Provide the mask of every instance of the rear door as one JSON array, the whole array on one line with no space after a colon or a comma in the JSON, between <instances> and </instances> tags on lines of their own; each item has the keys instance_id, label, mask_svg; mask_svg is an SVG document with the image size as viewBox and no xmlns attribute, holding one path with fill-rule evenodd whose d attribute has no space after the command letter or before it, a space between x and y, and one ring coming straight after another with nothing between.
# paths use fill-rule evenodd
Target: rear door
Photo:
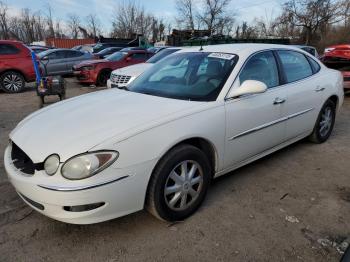
<instances>
[{"instance_id":1,"label":"rear door","mask_svg":"<svg viewBox=\"0 0 350 262\"><path fill-rule=\"evenodd\" d=\"M288 95L288 99L285 104L287 114L286 139L292 139L304 134L312 131L321 107L320 101L323 101L322 97L326 88L325 84L320 81L318 72L321 68L314 59L300 52L292 50L279 50L277 52L284 75L285 86L287 89Z\"/></svg>"},{"instance_id":2,"label":"rear door","mask_svg":"<svg viewBox=\"0 0 350 262\"><path fill-rule=\"evenodd\" d=\"M77 64L84 60L84 52L73 50L65 50L65 56L66 72L69 73L73 72L73 71L72 67Z\"/></svg>"}]
</instances>

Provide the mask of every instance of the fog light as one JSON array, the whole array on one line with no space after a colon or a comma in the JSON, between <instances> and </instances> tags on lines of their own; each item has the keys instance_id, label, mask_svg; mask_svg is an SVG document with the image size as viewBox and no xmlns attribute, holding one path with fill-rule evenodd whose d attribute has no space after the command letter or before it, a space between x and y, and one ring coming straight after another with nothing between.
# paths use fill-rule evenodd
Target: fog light
<instances>
[{"instance_id":1,"label":"fog light","mask_svg":"<svg viewBox=\"0 0 350 262\"><path fill-rule=\"evenodd\" d=\"M62 208L66 211L73 212L79 212L90 211L98 208L106 204L103 202L99 202L101 203L96 203L84 205L72 206L65 206Z\"/></svg>"},{"instance_id":2,"label":"fog light","mask_svg":"<svg viewBox=\"0 0 350 262\"><path fill-rule=\"evenodd\" d=\"M45 160L44 165L44 169L47 174L51 176L52 175L54 175L57 171L59 166L60 160L58 155L54 154L52 155L51 155Z\"/></svg>"}]
</instances>

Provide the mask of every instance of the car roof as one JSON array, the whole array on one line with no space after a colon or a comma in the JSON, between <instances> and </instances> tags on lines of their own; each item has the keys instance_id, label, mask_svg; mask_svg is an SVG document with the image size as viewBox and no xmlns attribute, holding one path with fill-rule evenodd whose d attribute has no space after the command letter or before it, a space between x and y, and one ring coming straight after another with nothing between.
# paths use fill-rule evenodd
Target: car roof
<instances>
[{"instance_id":1,"label":"car roof","mask_svg":"<svg viewBox=\"0 0 350 262\"><path fill-rule=\"evenodd\" d=\"M11 44L20 45L24 45L24 43L20 41L14 40L0 40L0 44Z\"/></svg>"},{"instance_id":2,"label":"car roof","mask_svg":"<svg viewBox=\"0 0 350 262\"><path fill-rule=\"evenodd\" d=\"M264 50L271 49L280 49L293 50L300 51L300 49L294 46L287 45L267 44L244 43L240 43L238 44L227 44L213 45L201 46L203 47L198 46L194 47L182 48L182 50L178 51L178 53L187 52L197 52L195 51L201 52L199 51L206 52L215 52L230 53L239 55L240 54L244 54L253 53Z\"/></svg>"}]
</instances>

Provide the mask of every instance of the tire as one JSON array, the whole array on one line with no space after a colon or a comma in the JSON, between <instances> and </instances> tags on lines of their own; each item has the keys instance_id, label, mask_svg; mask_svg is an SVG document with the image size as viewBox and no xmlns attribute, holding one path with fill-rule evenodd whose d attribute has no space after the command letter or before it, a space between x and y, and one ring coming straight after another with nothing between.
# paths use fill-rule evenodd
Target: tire
<instances>
[{"instance_id":1,"label":"tire","mask_svg":"<svg viewBox=\"0 0 350 262\"><path fill-rule=\"evenodd\" d=\"M205 198L210 182L212 175L210 164L205 154L200 150L193 146L184 144L176 147L167 153L160 161L154 170L148 186L146 198L146 209L157 218L167 221L180 221L192 215L199 207ZM187 166L187 179L185 179L184 167Z\"/></svg>"},{"instance_id":2,"label":"tire","mask_svg":"<svg viewBox=\"0 0 350 262\"><path fill-rule=\"evenodd\" d=\"M44 96L38 96L39 106L39 108L42 108L44 106L45 100L44 101Z\"/></svg>"},{"instance_id":3,"label":"tire","mask_svg":"<svg viewBox=\"0 0 350 262\"><path fill-rule=\"evenodd\" d=\"M97 78L96 85L99 86L106 86L107 82L108 78L109 79L111 72L112 71L104 70L100 72Z\"/></svg>"},{"instance_id":4,"label":"tire","mask_svg":"<svg viewBox=\"0 0 350 262\"><path fill-rule=\"evenodd\" d=\"M0 86L3 91L7 93L18 93L24 90L25 86L25 80L22 74L19 73L14 71L9 71L4 73L3 73L0 78Z\"/></svg>"},{"instance_id":5,"label":"tire","mask_svg":"<svg viewBox=\"0 0 350 262\"><path fill-rule=\"evenodd\" d=\"M334 126L336 114L336 106L334 102L330 100L327 100L323 106L318 116L314 129L312 133L309 137L309 140L314 143L322 143L326 141L330 136L332 132Z\"/></svg>"}]
</instances>

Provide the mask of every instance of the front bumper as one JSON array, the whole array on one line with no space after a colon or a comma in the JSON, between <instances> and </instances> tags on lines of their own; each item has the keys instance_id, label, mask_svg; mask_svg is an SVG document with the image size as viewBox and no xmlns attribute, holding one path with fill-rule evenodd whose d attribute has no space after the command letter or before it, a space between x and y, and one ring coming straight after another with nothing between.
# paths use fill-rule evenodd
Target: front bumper
<instances>
[{"instance_id":1,"label":"front bumper","mask_svg":"<svg viewBox=\"0 0 350 262\"><path fill-rule=\"evenodd\" d=\"M74 70L73 73L75 77L76 75L77 80L81 83L94 84L96 81L96 79L94 79L94 73L89 71L84 71Z\"/></svg>"},{"instance_id":2,"label":"front bumper","mask_svg":"<svg viewBox=\"0 0 350 262\"><path fill-rule=\"evenodd\" d=\"M89 178L90 182L82 181L70 181L66 180L64 184L58 181L65 179L58 173L51 177L47 176L44 171L36 171L33 176L27 176L20 172L12 163L10 154L11 146L6 148L4 159L5 169L8 175L9 180L15 188L17 192L23 200L35 210L51 218L68 223L77 224L90 224L104 221L123 216L137 211L143 209L145 196L148 183L155 161L149 161L133 166L121 169L112 166L104 170L94 177ZM98 203L104 203L93 210L84 211L70 211L69 207L93 205ZM95 181L105 176L106 181Z\"/></svg>"}]
</instances>

